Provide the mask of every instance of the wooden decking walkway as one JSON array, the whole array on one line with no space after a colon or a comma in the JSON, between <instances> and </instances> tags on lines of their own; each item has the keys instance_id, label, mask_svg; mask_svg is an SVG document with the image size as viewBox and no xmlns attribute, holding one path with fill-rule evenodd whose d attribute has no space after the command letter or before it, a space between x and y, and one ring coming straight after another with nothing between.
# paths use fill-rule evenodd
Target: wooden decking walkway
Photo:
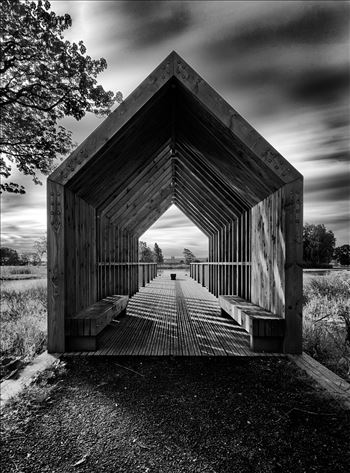
<instances>
[{"instance_id":1,"label":"wooden decking walkway","mask_svg":"<svg viewBox=\"0 0 350 473\"><path fill-rule=\"evenodd\" d=\"M217 298L183 272L177 272L177 281L170 280L170 271L165 271L130 299L126 316L112 323L99 335L98 342L99 349L94 352L73 353L76 354L94 356L98 355L141 356L260 356L264 354L252 352L249 347L249 335L231 319L222 316Z\"/></svg>"}]
</instances>

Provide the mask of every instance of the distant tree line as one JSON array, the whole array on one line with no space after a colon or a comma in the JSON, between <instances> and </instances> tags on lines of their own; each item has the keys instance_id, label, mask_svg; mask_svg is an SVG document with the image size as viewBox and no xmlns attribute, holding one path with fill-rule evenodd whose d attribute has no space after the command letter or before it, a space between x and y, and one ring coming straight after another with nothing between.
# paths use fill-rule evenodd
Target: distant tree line
<instances>
[{"instance_id":1,"label":"distant tree line","mask_svg":"<svg viewBox=\"0 0 350 473\"><path fill-rule=\"evenodd\" d=\"M39 256L35 253L26 253L20 254L15 250L11 248L7 247L0 247L0 266L22 266L31 264L32 265L37 265L41 263Z\"/></svg>"},{"instance_id":2,"label":"distant tree line","mask_svg":"<svg viewBox=\"0 0 350 473\"><path fill-rule=\"evenodd\" d=\"M305 223L303 230L303 257L305 265L312 266L316 266L329 264L333 258L341 265L350 265L350 245L346 244L335 248L336 240L332 231L326 229L325 225L318 225ZM40 264L47 249L47 242L46 235L44 235L34 242L32 252L20 254L14 249L7 247L0 247L0 265L10 265L10 266L31 264L36 265ZM155 262L159 264L164 263L164 257L161 249L157 243L154 244L153 250L148 246L146 242L139 241L139 262ZM189 248L184 248L183 253L184 258L181 263L189 264L198 260Z\"/></svg>"},{"instance_id":3,"label":"distant tree line","mask_svg":"<svg viewBox=\"0 0 350 473\"><path fill-rule=\"evenodd\" d=\"M37 265L41 264L44 255L47 251L47 239L46 235L42 235L38 240L34 241L33 248L33 252L27 252L20 254L15 250L11 248L7 247L0 247L0 266L16 266L33 265Z\"/></svg>"},{"instance_id":4,"label":"distant tree line","mask_svg":"<svg viewBox=\"0 0 350 473\"><path fill-rule=\"evenodd\" d=\"M139 262L155 262L159 264L164 263L164 259L163 255L162 250L157 243L154 244L153 251L147 244L147 243L143 241L139 241ZM188 265L193 262L199 262L199 261L192 252L192 251L184 247L183 254L184 259L179 263Z\"/></svg>"}]
</instances>

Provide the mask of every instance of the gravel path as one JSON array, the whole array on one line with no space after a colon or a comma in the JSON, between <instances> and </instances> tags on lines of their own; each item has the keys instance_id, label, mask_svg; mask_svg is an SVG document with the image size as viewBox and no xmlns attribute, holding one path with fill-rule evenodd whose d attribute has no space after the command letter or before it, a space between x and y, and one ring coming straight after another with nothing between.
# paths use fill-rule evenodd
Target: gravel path
<instances>
[{"instance_id":1,"label":"gravel path","mask_svg":"<svg viewBox=\"0 0 350 473\"><path fill-rule=\"evenodd\" d=\"M314 387L313 383L287 359L241 359L205 358L179 359L102 358L66 358L66 366L57 373L50 372L41 378L15 402L5 407L2 420L3 436L1 466L4 473L20 472L81 473L108 472L112 473L157 472L165 473L194 472L242 473L249 472L317 472L334 473L347 471L350 459L349 444L349 411L343 410Z\"/></svg>"}]
</instances>

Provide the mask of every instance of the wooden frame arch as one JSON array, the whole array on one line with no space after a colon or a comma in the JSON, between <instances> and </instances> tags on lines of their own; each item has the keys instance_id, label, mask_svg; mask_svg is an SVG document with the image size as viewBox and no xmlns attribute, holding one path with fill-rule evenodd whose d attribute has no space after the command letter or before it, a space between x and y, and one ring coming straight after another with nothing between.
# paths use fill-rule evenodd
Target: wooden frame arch
<instances>
[{"instance_id":1,"label":"wooden frame arch","mask_svg":"<svg viewBox=\"0 0 350 473\"><path fill-rule=\"evenodd\" d=\"M245 269L241 295L264 308L278 313L287 320L283 351L298 354L301 350L302 244L302 215L303 177L274 149L176 53L172 52L139 86L48 178L48 345L50 351L63 352L65 345L65 319L111 293L132 294L138 289L137 277L138 239L173 202L209 237L209 258L211 263L219 262L241 264ZM211 289L216 295L223 286L213 271L210 279ZM128 268L122 278L115 268L119 265Z\"/></svg>"}]
</instances>

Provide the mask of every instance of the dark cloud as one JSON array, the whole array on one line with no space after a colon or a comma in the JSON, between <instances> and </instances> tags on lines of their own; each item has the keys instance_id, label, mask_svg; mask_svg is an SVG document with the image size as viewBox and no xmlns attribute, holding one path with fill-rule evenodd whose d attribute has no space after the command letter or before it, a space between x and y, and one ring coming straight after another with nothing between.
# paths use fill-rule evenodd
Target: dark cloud
<instances>
[{"instance_id":1,"label":"dark cloud","mask_svg":"<svg viewBox=\"0 0 350 473\"><path fill-rule=\"evenodd\" d=\"M237 70L236 68L228 77L229 81L246 88L263 87L273 89L274 93L280 93L290 100L302 103L309 103L313 105L320 105L345 100L349 103L350 83L350 70L348 64L336 66L321 67L317 66L312 67L306 62L300 61L297 67L282 67L276 62L271 61L268 65L265 61L261 62L257 60L253 68L250 67Z\"/></svg>"},{"instance_id":2,"label":"dark cloud","mask_svg":"<svg viewBox=\"0 0 350 473\"><path fill-rule=\"evenodd\" d=\"M349 230L349 234L350 233L349 224L349 211L345 213L337 213L333 215L327 217L327 223L332 224L338 224L340 225L345 224Z\"/></svg>"},{"instance_id":3,"label":"dark cloud","mask_svg":"<svg viewBox=\"0 0 350 473\"><path fill-rule=\"evenodd\" d=\"M292 82L290 91L292 98L305 103L308 102L318 104L326 102L334 102L347 96L348 98L350 91L350 71L348 65L345 65L337 67L331 67L312 70L300 75L297 81Z\"/></svg>"},{"instance_id":4,"label":"dark cloud","mask_svg":"<svg viewBox=\"0 0 350 473\"><path fill-rule=\"evenodd\" d=\"M274 16L270 11L268 16L257 15L246 22L242 22L229 31L222 31L207 44L207 53L212 56L229 57L236 53L245 54L251 49L260 49L268 47L277 47L295 45L331 44L347 35L350 22L350 5L341 2L302 4L296 2L294 6L290 3L286 5L285 16L280 11Z\"/></svg>"},{"instance_id":5,"label":"dark cloud","mask_svg":"<svg viewBox=\"0 0 350 473\"><path fill-rule=\"evenodd\" d=\"M130 32L128 39L132 47L146 47L158 44L160 42L178 35L189 28L192 23L192 19L191 10L185 2L147 1L126 1L124 2L117 2L117 6L128 24Z\"/></svg>"},{"instance_id":6,"label":"dark cloud","mask_svg":"<svg viewBox=\"0 0 350 473\"><path fill-rule=\"evenodd\" d=\"M289 104L326 104L344 100L345 94L349 94L349 50L348 46L350 26L350 5L338 2L328 3L312 3L286 2L285 10L277 9L275 13L269 9L265 11L263 7L256 9L255 14L248 19L237 21L233 28L223 27L217 35L208 39L202 52L203 58L212 62L217 71L220 85L227 90L236 90L239 98L239 89L250 90L255 97L255 111L260 115L273 113Z\"/></svg>"},{"instance_id":7,"label":"dark cloud","mask_svg":"<svg viewBox=\"0 0 350 473\"><path fill-rule=\"evenodd\" d=\"M348 110L347 106L346 109L341 111L340 110L341 113L337 110L331 114L326 115L324 118L325 124L326 122L329 127L331 127L335 129L341 129L349 126L350 118L348 111ZM346 97L345 98L348 102L350 99L350 97Z\"/></svg>"},{"instance_id":8,"label":"dark cloud","mask_svg":"<svg viewBox=\"0 0 350 473\"><path fill-rule=\"evenodd\" d=\"M305 197L308 201L317 200L322 196L323 201L332 202L349 199L349 194L350 190L349 185L349 167L348 170L334 174L324 175L317 177L306 179L304 187L305 193Z\"/></svg>"},{"instance_id":9,"label":"dark cloud","mask_svg":"<svg viewBox=\"0 0 350 473\"><path fill-rule=\"evenodd\" d=\"M252 28L247 28L238 36L238 42L242 47L256 46L262 43L275 46L279 46L284 43L310 44L329 43L333 43L336 38L341 38L349 25L349 4L321 4L319 2L316 4L306 5L302 8L298 8L296 16L289 16L292 12L288 9L286 17L279 18L279 21L268 22L265 24L257 24Z\"/></svg>"},{"instance_id":10,"label":"dark cloud","mask_svg":"<svg viewBox=\"0 0 350 473\"><path fill-rule=\"evenodd\" d=\"M20 225L16 225L11 224L7 225L6 224L6 229L7 233L20 233L22 229Z\"/></svg>"},{"instance_id":11,"label":"dark cloud","mask_svg":"<svg viewBox=\"0 0 350 473\"><path fill-rule=\"evenodd\" d=\"M346 151L342 152L331 152L323 154L315 154L314 156L308 157L308 161L316 161L314 162L321 161L336 162L340 162L349 163L350 161L350 153L349 151Z\"/></svg>"}]
</instances>

